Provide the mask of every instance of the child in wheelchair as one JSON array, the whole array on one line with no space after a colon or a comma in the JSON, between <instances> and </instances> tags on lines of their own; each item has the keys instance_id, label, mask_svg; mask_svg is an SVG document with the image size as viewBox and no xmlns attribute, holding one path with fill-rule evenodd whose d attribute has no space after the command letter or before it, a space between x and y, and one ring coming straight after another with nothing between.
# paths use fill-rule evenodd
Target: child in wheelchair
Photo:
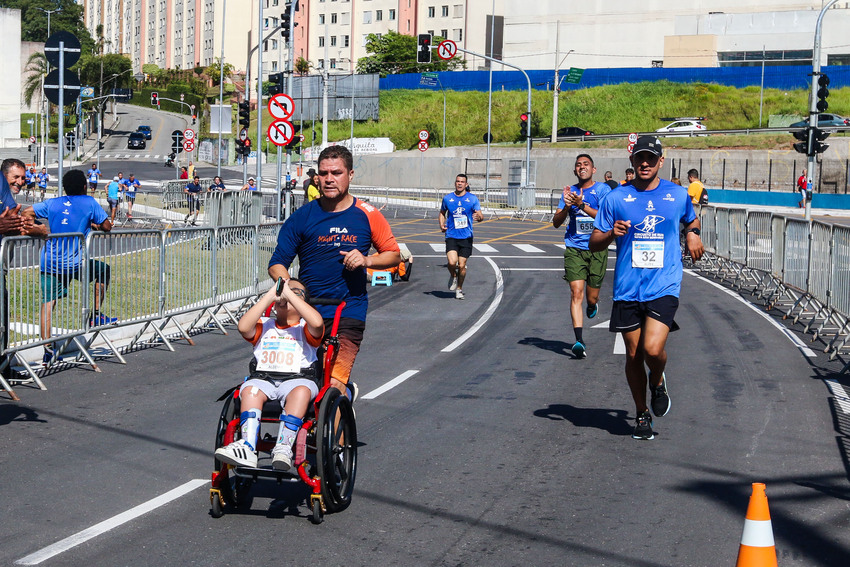
<instances>
[{"instance_id":1,"label":"child in wheelchair","mask_svg":"<svg viewBox=\"0 0 850 567\"><path fill-rule=\"evenodd\" d=\"M272 468L285 472L292 467L293 445L310 403L318 393L315 373L317 369L317 348L321 343L324 331L323 317L308 303L309 297L305 286L295 278L287 281L279 280L239 321L238 330L254 347L254 357L250 363L251 375L240 387L240 439L216 450L215 455L219 461L238 466L256 467L258 462L257 447L263 404L269 400L279 400L283 408L277 440L272 452ZM274 318L263 317L264 313L273 303L277 312Z\"/></svg>"}]
</instances>

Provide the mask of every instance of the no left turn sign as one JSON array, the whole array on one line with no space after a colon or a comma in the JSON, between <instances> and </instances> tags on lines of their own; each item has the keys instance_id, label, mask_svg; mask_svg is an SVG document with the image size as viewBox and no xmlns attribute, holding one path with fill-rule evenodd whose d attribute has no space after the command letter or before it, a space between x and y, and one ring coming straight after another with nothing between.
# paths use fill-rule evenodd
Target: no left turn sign
<instances>
[{"instance_id":1,"label":"no left turn sign","mask_svg":"<svg viewBox=\"0 0 850 567\"><path fill-rule=\"evenodd\" d=\"M268 103L268 109L271 115L277 120L288 120L293 115L294 109L294 101L290 96L284 93L281 93L271 97Z\"/></svg>"},{"instance_id":2,"label":"no left turn sign","mask_svg":"<svg viewBox=\"0 0 850 567\"><path fill-rule=\"evenodd\" d=\"M451 40L444 40L438 45L437 52L439 58L443 60L448 60L452 58L456 55L457 51L457 46L455 42Z\"/></svg>"}]
</instances>

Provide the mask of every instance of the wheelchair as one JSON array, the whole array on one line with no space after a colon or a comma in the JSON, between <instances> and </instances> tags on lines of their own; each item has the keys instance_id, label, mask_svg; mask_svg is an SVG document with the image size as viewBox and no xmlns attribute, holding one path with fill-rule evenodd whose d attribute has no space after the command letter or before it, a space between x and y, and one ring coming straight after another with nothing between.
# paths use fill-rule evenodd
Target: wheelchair
<instances>
[{"instance_id":1,"label":"wheelchair","mask_svg":"<svg viewBox=\"0 0 850 567\"><path fill-rule=\"evenodd\" d=\"M244 505L252 484L261 481L271 481L292 483L303 482L313 491L309 497L310 519L315 524L321 524L325 513L343 512L350 504L355 482L357 458L357 434L354 409L349 398L330 385L331 367L334 353L339 346L337 332L344 301L314 298L312 304L337 305L330 335L324 343L316 373L319 393L309 406L293 448L293 468L288 471L274 470L271 465L271 451L276 441L275 435L265 430L279 426L282 409L279 401L268 400L262 410L260 437L257 448L259 459L257 467L236 466L224 463L215 458L210 491L211 515L217 518ZM230 389L218 399L225 402L218 421L215 443L215 450L240 438L240 384Z\"/></svg>"}]
</instances>

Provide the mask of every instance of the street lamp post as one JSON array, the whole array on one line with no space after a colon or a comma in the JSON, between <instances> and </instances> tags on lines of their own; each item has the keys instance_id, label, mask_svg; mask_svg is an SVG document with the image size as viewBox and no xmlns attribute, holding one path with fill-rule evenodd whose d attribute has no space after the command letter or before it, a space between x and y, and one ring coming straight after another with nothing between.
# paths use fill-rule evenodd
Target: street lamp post
<instances>
[{"instance_id":1,"label":"street lamp post","mask_svg":"<svg viewBox=\"0 0 850 567\"><path fill-rule=\"evenodd\" d=\"M569 50L562 60L558 62L559 52L559 22L558 20L556 30L556 44L555 61L556 63L554 77L553 110L552 129L550 141L554 144L557 140L558 120L558 111L560 87L560 82L559 71L561 66L566 59L574 50Z\"/></svg>"},{"instance_id":2,"label":"street lamp post","mask_svg":"<svg viewBox=\"0 0 850 567\"><path fill-rule=\"evenodd\" d=\"M46 166L46 147L49 140L49 110L50 102L45 100L45 127L43 131L42 158L42 167ZM47 14L47 36L50 37L51 33L51 14L62 11L60 7L50 11L40 7L35 7L39 10ZM50 71L50 65L48 61L46 64L46 73ZM42 88L43 86L43 80L42 82Z\"/></svg>"}]
</instances>

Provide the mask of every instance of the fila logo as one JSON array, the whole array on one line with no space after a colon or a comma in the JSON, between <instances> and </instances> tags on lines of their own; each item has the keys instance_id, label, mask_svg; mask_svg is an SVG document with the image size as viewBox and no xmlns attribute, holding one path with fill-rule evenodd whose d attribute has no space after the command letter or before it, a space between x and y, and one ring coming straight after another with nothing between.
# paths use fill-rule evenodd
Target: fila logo
<instances>
[{"instance_id":1,"label":"fila logo","mask_svg":"<svg viewBox=\"0 0 850 567\"><path fill-rule=\"evenodd\" d=\"M347 234L348 232L347 228L343 227L342 228L338 227L331 227L328 231L332 234L336 233L337 234Z\"/></svg>"}]
</instances>

